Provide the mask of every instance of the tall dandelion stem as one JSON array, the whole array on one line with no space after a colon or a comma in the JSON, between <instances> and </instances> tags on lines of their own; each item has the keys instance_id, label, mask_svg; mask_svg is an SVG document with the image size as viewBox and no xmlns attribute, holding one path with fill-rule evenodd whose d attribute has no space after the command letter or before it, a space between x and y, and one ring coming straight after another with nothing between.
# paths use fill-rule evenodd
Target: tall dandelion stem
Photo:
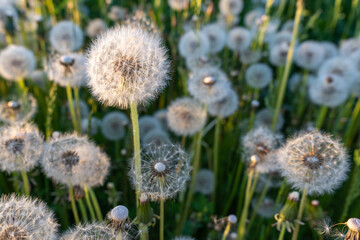
<instances>
[{"instance_id":1,"label":"tall dandelion stem","mask_svg":"<svg viewBox=\"0 0 360 240\"><path fill-rule=\"evenodd\" d=\"M284 223L281 228L280 234L278 240L283 240L285 235L286 226Z\"/></svg>"},{"instance_id":2,"label":"tall dandelion stem","mask_svg":"<svg viewBox=\"0 0 360 240\"><path fill-rule=\"evenodd\" d=\"M215 132L214 145L214 157L213 155L214 161L214 189L212 198L215 205L216 207L216 185L218 172L219 156L219 142L221 126L221 118L217 117L216 122Z\"/></svg>"},{"instance_id":3,"label":"tall dandelion stem","mask_svg":"<svg viewBox=\"0 0 360 240\"><path fill-rule=\"evenodd\" d=\"M292 240L297 240L298 238L300 227L299 221L301 221L303 214L305 208L307 195L307 191L306 186L303 191L301 200L298 213L297 218L298 221L296 223L293 235L292 236Z\"/></svg>"},{"instance_id":4,"label":"tall dandelion stem","mask_svg":"<svg viewBox=\"0 0 360 240\"><path fill-rule=\"evenodd\" d=\"M88 189L88 190L90 194L90 197L92 201L92 203L95 209L96 215L99 221L102 221L103 219L103 217L101 211L100 206L98 202L95 194L91 188Z\"/></svg>"},{"instance_id":5,"label":"tall dandelion stem","mask_svg":"<svg viewBox=\"0 0 360 240\"><path fill-rule=\"evenodd\" d=\"M26 195L30 195L30 186L27 174L25 171L21 171L21 173L24 185L24 192Z\"/></svg>"},{"instance_id":6,"label":"tall dandelion stem","mask_svg":"<svg viewBox=\"0 0 360 240\"><path fill-rule=\"evenodd\" d=\"M274 130L275 130L278 118L283 101L287 84L287 81L289 77L292 59L294 51L294 48L297 36L300 20L302 14L303 8L303 0L297 0L297 8L295 16L294 25L291 41L287 57L287 59L284 72L280 86L279 92L276 104L275 112L273 117L272 128Z\"/></svg>"},{"instance_id":7,"label":"tall dandelion stem","mask_svg":"<svg viewBox=\"0 0 360 240\"><path fill-rule=\"evenodd\" d=\"M232 223L228 222L222 237L222 240L226 240L227 237L231 229L231 224Z\"/></svg>"},{"instance_id":8,"label":"tall dandelion stem","mask_svg":"<svg viewBox=\"0 0 360 240\"><path fill-rule=\"evenodd\" d=\"M73 187L71 184L69 187L69 194L70 196L72 209L74 217L76 224L79 224L80 222L78 212L76 206L76 204L74 194Z\"/></svg>"},{"instance_id":9,"label":"tall dandelion stem","mask_svg":"<svg viewBox=\"0 0 360 240\"><path fill-rule=\"evenodd\" d=\"M88 222L88 218L86 210L82 199L78 199L77 201L79 205L80 210L82 217L85 222Z\"/></svg>"},{"instance_id":10,"label":"tall dandelion stem","mask_svg":"<svg viewBox=\"0 0 360 240\"><path fill-rule=\"evenodd\" d=\"M87 187L84 187L85 198L87 205L88 206L91 217L92 220L96 220L96 217L95 212L90 199L89 194Z\"/></svg>"},{"instance_id":11,"label":"tall dandelion stem","mask_svg":"<svg viewBox=\"0 0 360 240\"><path fill-rule=\"evenodd\" d=\"M69 84L66 88L66 90L69 106L71 116L72 120L72 122L74 129L78 132L80 132L80 129L78 127L76 115L75 111L73 98L71 86Z\"/></svg>"},{"instance_id":12,"label":"tall dandelion stem","mask_svg":"<svg viewBox=\"0 0 360 240\"><path fill-rule=\"evenodd\" d=\"M160 240L164 240L164 200L165 199L161 198L160 203L160 235L159 233L160 237ZM161 182L160 184L161 194L163 194L163 183Z\"/></svg>"}]
</instances>

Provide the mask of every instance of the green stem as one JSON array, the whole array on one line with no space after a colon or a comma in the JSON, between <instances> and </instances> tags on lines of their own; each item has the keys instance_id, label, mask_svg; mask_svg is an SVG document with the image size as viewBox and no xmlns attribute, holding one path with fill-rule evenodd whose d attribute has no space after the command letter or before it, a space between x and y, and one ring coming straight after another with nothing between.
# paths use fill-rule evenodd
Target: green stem
<instances>
[{"instance_id":1,"label":"green stem","mask_svg":"<svg viewBox=\"0 0 360 240\"><path fill-rule=\"evenodd\" d=\"M302 220L303 213L305 208L307 195L307 191L306 187L305 187L302 194L302 198L300 204L298 213L297 218L298 221L296 222L294 231L292 236L292 240L297 240L298 238L300 227L300 223L298 222Z\"/></svg>"},{"instance_id":2,"label":"green stem","mask_svg":"<svg viewBox=\"0 0 360 240\"><path fill-rule=\"evenodd\" d=\"M278 240L283 240L285 235L286 226L287 225L283 224L281 230Z\"/></svg>"},{"instance_id":3,"label":"green stem","mask_svg":"<svg viewBox=\"0 0 360 240\"><path fill-rule=\"evenodd\" d=\"M338 21L340 15L341 9L341 0L335 0L335 2L333 14L331 25L331 30L334 31Z\"/></svg>"},{"instance_id":4,"label":"green stem","mask_svg":"<svg viewBox=\"0 0 360 240\"><path fill-rule=\"evenodd\" d=\"M92 189L93 188L88 188L89 194L90 192L90 197L92 201L93 207L94 205L96 215L99 221L102 221L103 219L103 218L99 204L95 194Z\"/></svg>"},{"instance_id":5,"label":"green stem","mask_svg":"<svg viewBox=\"0 0 360 240\"><path fill-rule=\"evenodd\" d=\"M82 127L81 129L81 112L80 105L79 88L77 87L75 88L74 89L75 105L75 110L78 127L78 131L79 130L81 131ZM89 133L90 135L90 132Z\"/></svg>"},{"instance_id":6,"label":"green stem","mask_svg":"<svg viewBox=\"0 0 360 240\"><path fill-rule=\"evenodd\" d=\"M279 94L277 100L274 116L273 115L272 129L275 130L279 114L280 114L281 107L284 99L287 82L289 77L292 60L294 49L295 44L298 32L299 24L303 9L303 1L301 0L297 0L297 8L295 16L293 34L292 32L292 37L287 57L287 59L284 72L281 83L280 84L280 89Z\"/></svg>"},{"instance_id":7,"label":"green stem","mask_svg":"<svg viewBox=\"0 0 360 240\"><path fill-rule=\"evenodd\" d=\"M219 117L217 117L216 122L215 132L214 145L214 188L212 197L214 205L215 205L214 208L216 207L216 190L218 174L219 155L219 142L221 127L221 118Z\"/></svg>"},{"instance_id":8,"label":"green stem","mask_svg":"<svg viewBox=\"0 0 360 240\"><path fill-rule=\"evenodd\" d=\"M88 222L88 218L86 210L82 199L78 199L77 201L79 205L80 210L82 217L85 222Z\"/></svg>"},{"instance_id":9,"label":"green stem","mask_svg":"<svg viewBox=\"0 0 360 240\"><path fill-rule=\"evenodd\" d=\"M68 101L68 103L72 120L72 123L75 130L76 131L79 133L80 133L80 129L78 129L77 119L76 117L74 105L73 99L72 90L70 85L67 85L66 90Z\"/></svg>"},{"instance_id":10,"label":"green stem","mask_svg":"<svg viewBox=\"0 0 360 240\"><path fill-rule=\"evenodd\" d=\"M46 130L46 140L50 140L49 139L52 133L52 121L53 115L55 108L55 103L57 95L57 84L55 83L54 82L49 91L49 95L46 102L48 103L47 107L46 120L45 126Z\"/></svg>"},{"instance_id":11,"label":"green stem","mask_svg":"<svg viewBox=\"0 0 360 240\"><path fill-rule=\"evenodd\" d=\"M232 190L226 204L224 208L222 216L223 214L224 216L227 212L235 196L238 191L238 187L240 180L240 178L243 166L244 166L243 162L241 161L238 165L234 182L232 189Z\"/></svg>"},{"instance_id":12,"label":"green stem","mask_svg":"<svg viewBox=\"0 0 360 240\"><path fill-rule=\"evenodd\" d=\"M231 229L231 224L232 223L228 222L222 237L222 240L226 240L227 237Z\"/></svg>"},{"instance_id":13,"label":"green stem","mask_svg":"<svg viewBox=\"0 0 360 240\"><path fill-rule=\"evenodd\" d=\"M159 233L160 237L160 240L164 240L164 199L161 199L160 202L160 235ZM161 195L163 191L162 182L160 187L161 189Z\"/></svg>"},{"instance_id":14,"label":"green stem","mask_svg":"<svg viewBox=\"0 0 360 240\"><path fill-rule=\"evenodd\" d=\"M324 106L322 106L319 114L316 121L316 128L319 129L321 128L324 122L326 115L327 115L328 107Z\"/></svg>"},{"instance_id":15,"label":"green stem","mask_svg":"<svg viewBox=\"0 0 360 240\"><path fill-rule=\"evenodd\" d=\"M94 222L96 219L96 217L95 212L90 199L89 194L87 187L84 187L85 198L87 205L88 206L91 217L91 218Z\"/></svg>"},{"instance_id":16,"label":"green stem","mask_svg":"<svg viewBox=\"0 0 360 240\"><path fill-rule=\"evenodd\" d=\"M352 142L354 137L355 137L358 130L357 130L360 123L360 98L359 98L351 115L351 118L345 133L345 140L346 144L348 147L350 146Z\"/></svg>"},{"instance_id":17,"label":"green stem","mask_svg":"<svg viewBox=\"0 0 360 240\"><path fill-rule=\"evenodd\" d=\"M30 186L29 181L27 175L28 174L24 171L21 171L22 178L23 180L24 188L24 192L26 195L30 195Z\"/></svg>"},{"instance_id":18,"label":"green stem","mask_svg":"<svg viewBox=\"0 0 360 240\"><path fill-rule=\"evenodd\" d=\"M70 196L72 209L74 217L76 224L79 224L80 222L78 212L76 206L76 204L74 196L73 186L71 184L69 187L69 194Z\"/></svg>"}]
</instances>

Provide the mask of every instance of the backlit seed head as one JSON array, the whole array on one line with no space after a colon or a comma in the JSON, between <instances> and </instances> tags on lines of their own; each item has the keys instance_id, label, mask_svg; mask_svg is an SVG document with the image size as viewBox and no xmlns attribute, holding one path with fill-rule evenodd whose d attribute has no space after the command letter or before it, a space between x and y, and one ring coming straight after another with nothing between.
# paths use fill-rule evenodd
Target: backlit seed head
<instances>
[{"instance_id":1,"label":"backlit seed head","mask_svg":"<svg viewBox=\"0 0 360 240\"><path fill-rule=\"evenodd\" d=\"M47 206L39 200L26 197L18 197L14 195L6 196L8 195L3 195L0 199L0 239L5 240L16 240L39 239L46 239L53 240L57 239L57 229L58 225L55 220L53 212L49 210Z\"/></svg>"},{"instance_id":2,"label":"backlit seed head","mask_svg":"<svg viewBox=\"0 0 360 240\"><path fill-rule=\"evenodd\" d=\"M120 112L111 112L106 114L104 118L102 120L101 126L101 130L103 134L107 139L115 141L124 138L126 133L126 126L127 128L130 122L128 118L124 113Z\"/></svg>"},{"instance_id":3,"label":"backlit seed head","mask_svg":"<svg viewBox=\"0 0 360 240\"><path fill-rule=\"evenodd\" d=\"M27 124L22 125L6 126L0 127L0 169L4 171L10 172L19 171L28 171L32 169L36 166L43 151L43 137L35 125Z\"/></svg>"},{"instance_id":4,"label":"backlit seed head","mask_svg":"<svg viewBox=\"0 0 360 240\"><path fill-rule=\"evenodd\" d=\"M36 61L33 52L29 50L24 47L15 45L9 45L0 52L0 75L4 77L6 80L13 81L17 81L25 77L29 76L30 73L35 70L36 65Z\"/></svg>"},{"instance_id":5,"label":"backlit seed head","mask_svg":"<svg viewBox=\"0 0 360 240\"><path fill-rule=\"evenodd\" d=\"M220 69L212 67L205 67L197 70L194 74L188 81L188 89L191 95L196 99L203 103L208 103L210 104L218 101L224 98L229 91L230 87L230 83L225 73L220 70Z\"/></svg>"},{"instance_id":6,"label":"backlit seed head","mask_svg":"<svg viewBox=\"0 0 360 240\"><path fill-rule=\"evenodd\" d=\"M291 32L281 31L272 36L269 40L269 48L272 48L277 45L285 44L290 45L291 41L292 34Z\"/></svg>"},{"instance_id":7,"label":"backlit seed head","mask_svg":"<svg viewBox=\"0 0 360 240\"><path fill-rule=\"evenodd\" d=\"M272 69L267 65L262 63L258 63L252 65L246 70L245 77L247 84L252 87L260 89L264 88L270 83L273 78L273 74Z\"/></svg>"},{"instance_id":8,"label":"backlit seed head","mask_svg":"<svg viewBox=\"0 0 360 240\"><path fill-rule=\"evenodd\" d=\"M209 50L210 53L216 53L221 51L224 47L226 43L227 35L227 34L224 29L219 24L213 23L204 26L201 31L203 33L207 36L210 45Z\"/></svg>"},{"instance_id":9,"label":"backlit seed head","mask_svg":"<svg viewBox=\"0 0 360 240\"><path fill-rule=\"evenodd\" d=\"M80 137L74 134L70 135L61 135L56 138L51 139L49 143L46 145L43 158L41 162L44 171L47 176L53 179L57 182L68 185L78 185L82 187L90 187L100 185L102 185L108 172L110 164L107 156L96 146L91 142L90 142L84 137Z\"/></svg>"},{"instance_id":10,"label":"backlit seed head","mask_svg":"<svg viewBox=\"0 0 360 240\"><path fill-rule=\"evenodd\" d=\"M244 19L246 27L249 29L253 29L254 26L255 28L256 22L258 22L260 20L264 13L264 9L260 8L257 8L247 12Z\"/></svg>"},{"instance_id":11,"label":"backlit seed head","mask_svg":"<svg viewBox=\"0 0 360 240\"><path fill-rule=\"evenodd\" d=\"M241 52L249 48L252 40L252 36L250 31L248 29L241 27L237 27L230 30L228 35L227 46L233 51L237 52Z\"/></svg>"},{"instance_id":12,"label":"backlit seed head","mask_svg":"<svg viewBox=\"0 0 360 240\"><path fill-rule=\"evenodd\" d=\"M183 136L193 135L199 131L203 128L206 122L206 113L201 104L197 100L187 97L177 99L171 103L168 109L167 117L168 121L169 129L178 135Z\"/></svg>"},{"instance_id":13,"label":"backlit seed head","mask_svg":"<svg viewBox=\"0 0 360 240\"><path fill-rule=\"evenodd\" d=\"M211 170L205 169L200 169L197 173L194 187L194 191L202 193L204 195L210 195L214 190L215 179L214 178L214 174Z\"/></svg>"},{"instance_id":14,"label":"backlit seed head","mask_svg":"<svg viewBox=\"0 0 360 240\"><path fill-rule=\"evenodd\" d=\"M347 178L347 173L349 170L349 165L348 156L345 149L339 141L333 139L329 136L316 131L308 133L301 133L297 136L287 141L286 145L279 151L280 166L282 170L281 173L294 188L301 190L307 189L308 193L312 195L316 194L320 195L331 192L340 186L343 181Z\"/></svg>"},{"instance_id":15,"label":"backlit seed head","mask_svg":"<svg viewBox=\"0 0 360 240\"><path fill-rule=\"evenodd\" d=\"M132 165L130 173L130 176L134 185L135 186L140 188L142 193L146 194L152 201L158 201L170 198L175 197L177 193L184 190L187 182L189 180L191 167L189 164L189 159L187 154L177 145L168 144L160 146L151 144L146 146L141 153L141 183L136 176L136 171L134 165L134 161L132 161Z\"/></svg>"},{"instance_id":16,"label":"backlit seed head","mask_svg":"<svg viewBox=\"0 0 360 240\"><path fill-rule=\"evenodd\" d=\"M188 58L192 57L192 58L196 57L197 58L203 56L205 56L209 51L210 47L210 43L206 35L201 32L189 31L182 36L181 37L179 43L179 51L181 56Z\"/></svg>"},{"instance_id":17,"label":"backlit seed head","mask_svg":"<svg viewBox=\"0 0 360 240\"><path fill-rule=\"evenodd\" d=\"M309 40L302 43L299 46L296 50L294 56L294 60L297 65L305 69L311 70L315 70L321 65L325 58L325 50L323 46L318 42Z\"/></svg>"},{"instance_id":18,"label":"backlit seed head","mask_svg":"<svg viewBox=\"0 0 360 240\"><path fill-rule=\"evenodd\" d=\"M59 56L61 57L54 57L49 63L47 67L48 78L63 87L69 86L73 87L77 87L84 86L86 82L87 78L86 73L86 58L83 54L71 53L70 54Z\"/></svg>"},{"instance_id":19,"label":"backlit seed head","mask_svg":"<svg viewBox=\"0 0 360 240\"><path fill-rule=\"evenodd\" d=\"M231 88L230 87L228 92L224 98L217 101L208 105L208 111L210 115L219 117L224 118L231 116L238 108L238 97L235 91Z\"/></svg>"},{"instance_id":20,"label":"backlit seed head","mask_svg":"<svg viewBox=\"0 0 360 240\"><path fill-rule=\"evenodd\" d=\"M336 75L342 78L350 84L352 84L358 76L356 72L356 65L348 58L339 57L335 57L327 60L323 63L318 71L318 75Z\"/></svg>"},{"instance_id":21,"label":"backlit seed head","mask_svg":"<svg viewBox=\"0 0 360 240\"><path fill-rule=\"evenodd\" d=\"M83 44L84 37L81 28L74 23L70 21L61 21L51 28L49 36L50 43L53 48L60 53L69 53L78 50Z\"/></svg>"},{"instance_id":22,"label":"backlit seed head","mask_svg":"<svg viewBox=\"0 0 360 240\"><path fill-rule=\"evenodd\" d=\"M130 24L126 24L107 31L94 41L88 53L88 60L87 71L89 79L88 85L95 97L105 105L126 108L130 107L130 103L144 104L154 99L163 88L167 85L169 66L168 56L160 38L147 30Z\"/></svg>"},{"instance_id":23,"label":"backlit seed head","mask_svg":"<svg viewBox=\"0 0 360 240\"><path fill-rule=\"evenodd\" d=\"M360 39L358 38L348 38L350 39L343 40L340 42L340 46L339 53L340 51L340 56L346 57L355 52L359 50L360 50Z\"/></svg>"},{"instance_id":24,"label":"backlit seed head","mask_svg":"<svg viewBox=\"0 0 360 240\"><path fill-rule=\"evenodd\" d=\"M93 223L89 224L82 224L78 225L73 228L68 230L64 233L60 239L61 240L101 240L105 239L110 240L115 240L117 235L114 229L108 226L103 223Z\"/></svg>"},{"instance_id":25,"label":"backlit seed head","mask_svg":"<svg viewBox=\"0 0 360 240\"><path fill-rule=\"evenodd\" d=\"M8 124L16 124L23 123L27 122L33 117L37 110L37 102L35 98L30 94L26 94L28 96L19 98L11 97L12 100L8 101L1 101L0 104L0 120Z\"/></svg>"}]
</instances>

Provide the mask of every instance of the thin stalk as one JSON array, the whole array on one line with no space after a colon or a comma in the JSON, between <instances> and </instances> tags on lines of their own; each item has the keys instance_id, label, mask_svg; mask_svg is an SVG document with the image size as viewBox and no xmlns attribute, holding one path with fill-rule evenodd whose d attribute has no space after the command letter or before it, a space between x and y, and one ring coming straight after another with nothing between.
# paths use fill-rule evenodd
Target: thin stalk
<instances>
[{"instance_id":1,"label":"thin stalk","mask_svg":"<svg viewBox=\"0 0 360 240\"><path fill-rule=\"evenodd\" d=\"M49 96L48 96L46 101L48 105L47 104L46 120L45 124L46 134L46 140L50 140L49 139L52 133L52 126L51 126L53 115L55 108L55 103L57 95L57 84L55 83L54 82L49 91Z\"/></svg>"},{"instance_id":2,"label":"thin stalk","mask_svg":"<svg viewBox=\"0 0 360 240\"><path fill-rule=\"evenodd\" d=\"M227 237L231 229L231 224L232 223L228 222L222 237L222 240L226 240Z\"/></svg>"},{"instance_id":3,"label":"thin stalk","mask_svg":"<svg viewBox=\"0 0 360 240\"><path fill-rule=\"evenodd\" d=\"M80 131L80 129L78 129L77 119L76 116L75 111L73 98L71 86L69 85L67 85L66 90L68 101L70 112L72 120L72 123L75 130L76 131L79 133Z\"/></svg>"},{"instance_id":4,"label":"thin stalk","mask_svg":"<svg viewBox=\"0 0 360 240\"><path fill-rule=\"evenodd\" d=\"M82 199L78 199L77 201L79 205L80 210L82 217L85 222L88 222L88 218L86 210Z\"/></svg>"},{"instance_id":5,"label":"thin stalk","mask_svg":"<svg viewBox=\"0 0 360 240\"><path fill-rule=\"evenodd\" d=\"M89 194L90 192L90 197L92 201L93 207L94 205L96 215L99 221L102 221L103 219L103 218L100 207L95 194L91 188L88 188Z\"/></svg>"},{"instance_id":6,"label":"thin stalk","mask_svg":"<svg viewBox=\"0 0 360 240\"><path fill-rule=\"evenodd\" d=\"M77 87L75 88L74 89L75 105L75 110L77 119L78 129L79 130L83 129L81 127L81 112L80 103L79 88Z\"/></svg>"},{"instance_id":7,"label":"thin stalk","mask_svg":"<svg viewBox=\"0 0 360 240\"><path fill-rule=\"evenodd\" d=\"M278 240L283 240L285 235L286 226L287 225L283 224L281 230Z\"/></svg>"},{"instance_id":8,"label":"thin stalk","mask_svg":"<svg viewBox=\"0 0 360 240\"><path fill-rule=\"evenodd\" d=\"M85 198L90 214L92 220L96 220L96 217L95 212L90 199L89 194L87 187L84 187Z\"/></svg>"},{"instance_id":9,"label":"thin stalk","mask_svg":"<svg viewBox=\"0 0 360 240\"><path fill-rule=\"evenodd\" d=\"M331 30L334 31L338 21L340 15L341 9L341 0L335 0L335 2L333 14L332 21L330 27L331 25Z\"/></svg>"},{"instance_id":10,"label":"thin stalk","mask_svg":"<svg viewBox=\"0 0 360 240\"><path fill-rule=\"evenodd\" d=\"M164 199L161 199L160 202L160 235L159 233L160 237L160 240L164 240ZM161 194L162 196L163 190L163 184L161 181L160 186Z\"/></svg>"},{"instance_id":11,"label":"thin stalk","mask_svg":"<svg viewBox=\"0 0 360 240\"><path fill-rule=\"evenodd\" d=\"M298 222L297 220L294 231L292 236L292 240L297 240L298 238L300 227L299 221L303 220L302 219L303 213L305 208L307 195L307 191L306 187L305 187L302 194L302 198L300 204L298 213L297 218Z\"/></svg>"},{"instance_id":12,"label":"thin stalk","mask_svg":"<svg viewBox=\"0 0 360 240\"><path fill-rule=\"evenodd\" d=\"M25 171L21 171L22 178L24 183L24 192L26 195L30 195L30 186L27 174Z\"/></svg>"},{"instance_id":13,"label":"thin stalk","mask_svg":"<svg viewBox=\"0 0 360 240\"><path fill-rule=\"evenodd\" d=\"M221 118L219 117L217 117L216 122L215 132L214 145L214 167L214 188L212 198L214 204L216 207L216 190L218 174L219 155L219 142L221 127Z\"/></svg>"},{"instance_id":14,"label":"thin stalk","mask_svg":"<svg viewBox=\"0 0 360 240\"><path fill-rule=\"evenodd\" d=\"M81 223L80 222L78 212L76 206L75 198L74 197L74 193L72 185L70 185L69 188L69 194L70 196L72 209L76 225L77 224Z\"/></svg>"},{"instance_id":15,"label":"thin stalk","mask_svg":"<svg viewBox=\"0 0 360 240\"><path fill-rule=\"evenodd\" d=\"M357 132L357 125L359 125L360 120L360 98L359 98L351 115L351 118L345 133L345 141L347 146L350 146L353 140L353 139Z\"/></svg>"},{"instance_id":16,"label":"thin stalk","mask_svg":"<svg viewBox=\"0 0 360 240\"><path fill-rule=\"evenodd\" d=\"M316 121L316 128L319 129L321 128L324 122L326 115L327 115L328 107L324 106L322 106L319 114Z\"/></svg>"},{"instance_id":17,"label":"thin stalk","mask_svg":"<svg viewBox=\"0 0 360 240\"><path fill-rule=\"evenodd\" d=\"M261 26L258 41L258 49L260 50L262 49L265 36L266 31L269 23L270 21L270 14L269 16L271 6L273 5L274 0L268 0L266 1L265 16L266 17L265 19Z\"/></svg>"},{"instance_id":18,"label":"thin stalk","mask_svg":"<svg viewBox=\"0 0 360 240\"><path fill-rule=\"evenodd\" d=\"M238 165L232 190L226 204L224 208L222 216L223 214L224 216L227 212L235 196L235 195L238 191L238 187L240 180L240 178L243 166L244 166L243 162L241 161Z\"/></svg>"},{"instance_id":19,"label":"thin stalk","mask_svg":"<svg viewBox=\"0 0 360 240\"><path fill-rule=\"evenodd\" d=\"M284 98L288 79L289 77L292 60L294 50L295 42L297 37L300 20L302 14L303 8L303 0L297 0L297 8L295 16L294 25L291 42L290 45L287 57L287 59L284 72L280 86L280 89L279 94L277 100L274 116L273 115L272 129L274 130L276 129L276 125L281 108Z\"/></svg>"}]
</instances>

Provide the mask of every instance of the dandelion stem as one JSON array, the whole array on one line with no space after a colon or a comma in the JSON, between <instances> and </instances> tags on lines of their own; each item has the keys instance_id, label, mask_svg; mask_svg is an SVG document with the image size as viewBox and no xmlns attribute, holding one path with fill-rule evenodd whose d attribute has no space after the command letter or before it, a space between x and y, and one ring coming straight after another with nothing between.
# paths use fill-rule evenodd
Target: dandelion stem
<instances>
[{"instance_id":1,"label":"dandelion stem","mask_svg":"<svg viewBox=\"0 0 360 240\"><path fill-rule=\"evenodd\" d=\"M81 223L80 222L78 212L76 206L74 195L73 187L71 184L69 187L69 194L70 196L72 209L76 225L77 224Z\"/></svg>"},{"instance_id":2,"label":"dandelion stem","mask_svg":"<svg viewBox=\"0 0 360 240\"><path fill-rule=\"evenodd\" d=\"M30 186L27 174L25 171L21 171L22 178L23 180L24 188L24 192L26 195L30 195Z\"/></svg>"},{"instance_id":3,"label":"dandelion stem","mask_svg":"<svg viewBox=\"0 0 360 240\"><path fill-rule=\"evenodd\" d=\"M91 217L92 220L96 220L96 217L95 212L90 199L89 194L87 187L84 187L85 198L87 205L88 206Z\"/></svg>"},{"instance_id":4,"label":"dandelion stem","mask_svg":"<svg viewBox=\"0 0 360 240\"><path fill-rule=\"evenodd\" d=\"M283 240L285 235L286 225L287 224L283 224L281 228L281 230L278 240Z\"/></svg>"},{"instance_id":5,"label":"dandelion stem","mask_svg":"<svg viewBox=\"0 0 360 240\"><path fill-rule=\"evenodd\" d=\"M324 121L327 114L328 108L329 107L323 106L321 109L316 121L316 128L319 129L322 127Z\"/></svg>"},{"instance_id":6,"label":"dandelion stem","mask_svg":"<svg viewBox=\"0 0 360 240\"><path fill-rule=\"evenodd\" d=\"M231 229L231 224L232 223L228 222L222 237L222 240L226 240L227 237Z\"/></svg>"},{"instance_id":7,"label":"dandelion stem","mask_svg":"<svg viewBox=\"0 0 360 240\"><path fill-rule=\"evenodd\" d=\"M78 131L81 131L81 112L80 105L79 88L77 87L75 88L74 89L75 105L75 110L78 127ZM89 133L90 135L90 132Z\"/></svg>"},{"instance_id":8,"label":"dandelion stem","mask_svg":"<svg viewBox=\"0 0 360 240\"><path fill-rule=\"evenodd\" d=\"M221 118L219 117L217 117L216 122L215 132L214 145L214 164L214 187L212 198L213 202L216 208L216 189L218 173L219 155L219 142L221 127Z\"/></svg>"},{"instance_id":9,"label":"dandelion stem","mask_svg":"<svg viewBox=\"0 0 360 240\"><path fill-rule=\"evenodd\" d=\"M334 31L338 21L340 15L341 9L341 0L335 0L335 2L333 14L331 25L331 31Z\"/></svg>"},{"instance_id":10,"label":"dandelion stem","mask_svg":"<svg viewBox=\"0 0 360 240\"><path fill-rule=\"evenodd\" d=\"M76 116L75 111L73 98L71 86L69 85L67 85L66 90L68 101L70 112L72 120L72 123L75 130L76 131L79 133L80 131L80 129L78 129L77 119Z\"/></svg>"},{"instance_id":11,"label":"dandelion stem","mask_svg":"<svg viewBox=\"0 0 360 240\"><path fill-rule=\"evenodd\" d=\"M297 36L300 20L301 14L302 16L303 6L303 0L297 0L297 8L295 16L294 25L291 41L287 57L287 59L283 76L282 75L282 80L280 84L280 88L277 100L274 116L273 115L272 129L275 130L278 118L283 101L285 94L286 87L288 78L290 73L290 68L291 66L294 49L295 43Z\"/></svg>"},{"instance_id":12,"label":"dandelion stem","mask_svg":"<svg viewBox=\"0 0 360 240\"><path fill-rule=\"evenodd\" d=\"M92 202L93 205L95 209L96 215L99 221L102 221L103 219L103 218L99 204L95 194L92 189L93 188L88 188L88 192L89 191Z\"/></svg>"},{"instance_id":13,"label":"dandelion stem","mask_svg":"<svg viewBox=\"0 0 360 240\"><path fill-rule=\"evenodd\" d=\"M82 199L78 199L77 201L79 205L80 210L82 217L85 222L88 222L88 218L86 210Z\"/></svg>"},{"instance_id":14,"label":"dandelion stem","mask_svg":"<svg viewBox=\"0 0 360 240\"><path fill-rule=\"evenodd\" d=\"M359 98L352 113L350 121L346 130L344 139L345 139L346 144L348 147L350 146L352 142L354 137L356 136L357 130L358 128L359 130L360 118L360 98Z\"/></svg>"},{"instance_id":15,"label":"dandelion stem","mask_svg":"<svg viewBox=\"0 0 360 240\"><path fill-rule=\"evenodd\" d=\"M160 237L160 240L164 240L164 200L165 199L161 198L160 203L160 235L159 233ZM161 181L160 185L161 195L163 194L163 184Z\"/></svg>"},{"instance_id":16,"label":"dandelion stem","mask_svg":"<svg viewBox=\"0 0 360 240\"><path fill-rule=\"evenodd\" d=\"M292 240L297 240L298 238L300 228L300 224L299 221L301 221L303 214L305 208L307 195L307 191L306 186L303 191L301 200L298 213L297 218L298 221L296 222L294 231L292 236Z\"/></svg>"},{"instance_id":17,"label":"dandelion stem","mask_svg":"<svg viewBox=\"0 0 360 240\"><path fill-rule=\"evenodd\" d=\"M238 186L240 181L240 177L241 175L242 169L244 165L242 161L240 161L238 165L234 182L232 189L232 191L230 195L224 208L222 216L223 214L224 216L227 212L234 198L236 193L239 191Z\"/></svg>"},{"instance_id":18,"label":"dandelion stem","mask_svg":"<svg viewBox=\"0 0 360 240\"><path fill-rule=\"evenodd\" d=\"M52 133L52 126L51 126L53 114L55 109L55 103L57 95L57 84L55 83L54 82L50 89L49 94L49 95L46 102L48 103L47 107L46 118L45 129L46 127L46 140L50 140L49 139Z\"/></svg>"}]
</instances>

